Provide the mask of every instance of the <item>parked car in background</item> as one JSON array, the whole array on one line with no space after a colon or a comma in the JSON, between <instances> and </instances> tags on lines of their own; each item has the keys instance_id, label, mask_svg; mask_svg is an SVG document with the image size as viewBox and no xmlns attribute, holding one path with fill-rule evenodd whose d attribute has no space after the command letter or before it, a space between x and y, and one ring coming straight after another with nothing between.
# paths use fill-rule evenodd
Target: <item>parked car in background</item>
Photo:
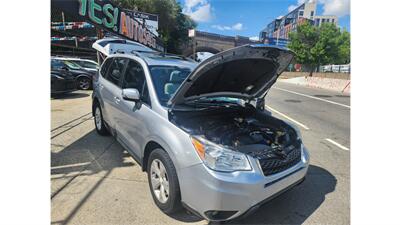
<instances>
[{"instance_id":1,"label":"parked car in background","mask_svg":"<svg viewBox=\"0 0 400 225\"><path fill-rule=\"evenodd\" d=\"M58 57L54 57L54 59L64 60L72 62L79 65L80 66L85 69L89 71L97 72L98 68L99 68L98 63L92 60L86 59L76 58Z\"/></svg>"},{"instance_id":2,"label":"parked car in background","mask_svg":"<svg viewBox=\"0 0 400 225\"><path fill-rule=\"evenodd\" d=\"M51 71L51 94L58 94L70 92L77 90L76 78L69 73L62 71Z\"/></svg>"},{"instance_id":3,"label":"parked car in background","mask_svg":"<svg viewBox=\"0 0 400 225\"><path fill-rule=\"evenodd\" d=\"M210 221L225 221L252 213L268 200L301 183L305 178L309 164L309 154L301 139L300 131L293 125L272 116L264 109L264 99L269 90L293 58L293 53L287 49L262 45L245 45L216 54L199 64L188 58L156 52L144 47L139 51L131 51L140 45L128 44L106 39L96 41L92 47L107 56L94 80L94 87L92 109L96 131L101 135L112 134L131 155L148 175L149 188L156 205L164 212L169 214L179 210L181 206ZM108 52L110 48L117 52Z\"/></svg>"},{"instance_id":4,"label":"parked car in background","mask_svg":"<svg viewBox=\"0 0 400 225\"><path fill-rule=\"evenodd\" d=\"M85 90L87 90L92 89L93 85L92 84L93 76L94 76L96 72L94 71L89 71L85 69L77 64L71 61L67 60L62 60L54 58L52 58L51 61L51 70L54 71L58 71L64 73L66 73L74 77L76 81L78 89Z\"/></svg>"}]
</instances>

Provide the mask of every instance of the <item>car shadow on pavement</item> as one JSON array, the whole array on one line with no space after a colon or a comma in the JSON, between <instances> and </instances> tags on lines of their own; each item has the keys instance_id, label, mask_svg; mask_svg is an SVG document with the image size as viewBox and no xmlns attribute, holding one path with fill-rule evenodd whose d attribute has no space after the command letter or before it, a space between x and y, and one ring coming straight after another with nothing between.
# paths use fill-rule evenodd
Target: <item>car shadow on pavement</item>
<instances>
[{"instance_id":1,"label":"car shadow on pavement","mask_svg":"<svg viewBox=\"0 0 400 225\"><path fill-rule=\"evenodd\" d=\"M310 165L305 181L299 185L268 202L262 206L254 213L243 219L238 219L226 222L225 224L293 224L291 225L299 224L303 224L306 219L313 214L313 213L325 200L325 196L335 190L337 180L330 172L318 166Z\"/></svg>"},{"instance_id":2,"label":"car shadow on pavement","mask_svg":"<svg viewBox=\"0 0 400 225\"><path fill-rule=\"evenodd\" d=\"M55 197L69 185L73 183L75 178L80 177L84 177L94 175L100 177L94 186L86 190L84 195L81 199L77 199L78 203L73 209L69 211L67 216L63 219L59 221L52 221L52 224L67 224L78 212L83 205L103 182L105 178L109 177L114 169L126 167L136 166L136 163L132 160L127 152L122 150L120 145L116 143L115 139L111 137L104 137L100 138L96 131L92 130L77 140L70 144L64 144L63 137L52 138L51 143L51 200Z\"/></svg>"},{"instance_id":3,"label":"car shadow on pavement","mask_svg":"<svg viewBox=\"0 0 400 225\"><path fill-rule=\"evenodd\" d=\"M83 92L74 92L59 94L51 94L51 99L55 99L60 100L70 99L81 98L86 97L90 95L91 91L87 91Z\"/></svg>"},{"instance_id":4,"label":"car shadow on pavement","mask_svg":"<svg viewBox=\"0 0 400 225\"><path fill-rule=\"evenodd\" d=\"M173 214L167 215L170 217L181 222L191 223L196 222L198 222L204 220L204 219L199 217L199 216L193 214L185 209L183 209Z\"/></svg>"}]
</instances>

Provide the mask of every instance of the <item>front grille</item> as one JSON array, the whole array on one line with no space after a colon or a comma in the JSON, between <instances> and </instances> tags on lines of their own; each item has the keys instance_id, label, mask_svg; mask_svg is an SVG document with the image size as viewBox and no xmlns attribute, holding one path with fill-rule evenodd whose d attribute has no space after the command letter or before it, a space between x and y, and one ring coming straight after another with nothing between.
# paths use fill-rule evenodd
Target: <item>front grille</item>
<instances>
[{"instance_id":1,"label":"front grille","mask_svg":"<svg viewBox=\"0 0 400 225\"><path fill-rule=\"evenodd\" d=\"M290 152L287 152L287 156L283 159L274 157L275 158L271 158L259 159L260 165L262 169L265 176L266 176L278 173L283 171L297 164L301 159L301 149L300 147L292 149Z\"/></svg>"}]
</instances>

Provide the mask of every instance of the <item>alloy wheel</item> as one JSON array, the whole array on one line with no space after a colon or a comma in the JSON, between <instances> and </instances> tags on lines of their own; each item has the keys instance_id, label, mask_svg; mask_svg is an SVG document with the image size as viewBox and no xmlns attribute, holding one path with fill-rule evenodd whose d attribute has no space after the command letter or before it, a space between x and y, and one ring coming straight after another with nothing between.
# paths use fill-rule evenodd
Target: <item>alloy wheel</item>
<instances>
[{"instance_id":1,"label":"alloy wheel","mask_svg":"<svg viewBox=\"0 0 400 225\"><path fill-rule=\"evenodd\" d=\"M100 108L97 106L95 110L95 124L97 129L100 130L101 130L102 126L102 120L101 115Z\"/></svg>"},{"instance_id":2,"label":"alloy wheel","mask_svg":"<svg viewBox=\"0 0 400 225\"><path fill-rule=\"evenodd\" d=\"M165 167L162 162L158 159L154 159L151 164L150 174L151 180L152 190L154 193L157 199L162 203L166 203L168 199L169 195L169 183L167 173Z\"/></svg>"},{"instance_id":3,"label":"alloy wheel","mask_svg":"<svg viewBox=\"0 0 400 225\"><path fill-rule=\"evenodd\" d=\"M79 88L83 90L88 90L90 87L90 80L86 78L83 78L79 80Z\"/></svg>"}]
</instances>

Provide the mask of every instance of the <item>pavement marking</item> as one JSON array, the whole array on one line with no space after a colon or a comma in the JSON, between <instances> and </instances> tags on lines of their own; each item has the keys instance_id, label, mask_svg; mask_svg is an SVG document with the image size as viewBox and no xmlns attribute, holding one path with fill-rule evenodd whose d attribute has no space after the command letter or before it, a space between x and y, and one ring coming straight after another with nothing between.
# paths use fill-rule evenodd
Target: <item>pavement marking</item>
<instances>
[{"instance_id":1,"label":"pavement marking","mask_svg":"<svg viewBox=\"0 0 400 225\"><path fill-rule=\"evenodd\" d=\"M316 97L304 94L289 90L281 88L276 87L272 87L273 89L277 89L283 91L289 92L290 93L295 94L306 97L322 101L333 104L337 105L350 109L351 107L347 105L332 101L321 98Z\"/></svg>"},{"instance_id":2,"label":"pavement marking","mask_svg":"<svg viewBox=\"0 0 400 225\"><path fill-rule=\"evenodd\" d=\"M328 138L325 139L325 140L335 145L343 150L350 151L350 149L332 140Z\"/></svg>"},{"instance_id":3,"label":"pavement marking","mask_svg":"<svg viewBox=\"0 0 400 225\"><path fill-rule=\"evenodd\" d=\"M305 125L299 122L284 114L268 106L267 107L267 108L276 113L289 120L295 123L306 130L309 130L309 128Z\"/></svg>"}]
</instances>

